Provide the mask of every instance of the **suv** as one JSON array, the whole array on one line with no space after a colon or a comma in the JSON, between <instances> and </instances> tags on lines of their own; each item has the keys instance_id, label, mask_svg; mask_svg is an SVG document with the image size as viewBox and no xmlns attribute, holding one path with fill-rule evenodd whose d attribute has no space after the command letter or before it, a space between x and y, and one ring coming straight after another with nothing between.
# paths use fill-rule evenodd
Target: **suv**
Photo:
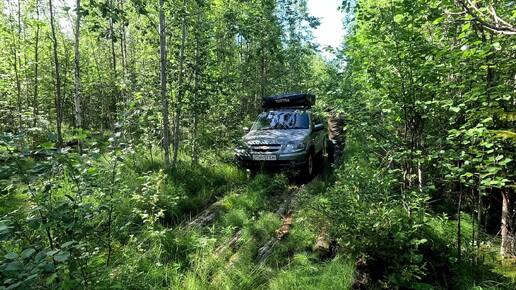
<instances>
[{"instance_id":1,"label":"suv","mask_svg":"<svg viewBox=\"0 0 516 290\"><path fill-rule=\"evenodd\" d=\"M251 170L269 167L300 169L308 176L312 176L314 172L314 159L318 157L322 159L326 146L327 135L323 123L314 123L314 117L310 109L315 101L315 96L310 94L289 94L264 98L262 103L263 111L258 117L249 131L242 139L241 143L235 150L235 156L240 165Z\"/></svg>"}]
</instances>

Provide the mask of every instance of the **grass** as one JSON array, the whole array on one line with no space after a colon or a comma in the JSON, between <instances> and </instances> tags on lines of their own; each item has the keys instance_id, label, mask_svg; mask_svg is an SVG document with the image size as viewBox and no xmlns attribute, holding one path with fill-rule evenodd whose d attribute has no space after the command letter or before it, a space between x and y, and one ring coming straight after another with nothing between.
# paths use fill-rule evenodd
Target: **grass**
<instances>
[{"instance_id":1,"label":"grass","mask_svg":"<svg viewBox=\"0 0 516 290\"><path fill-rule=\"evenodd\" d=\"M157 151L151 157L140 154L126 159L120 164L116 182L115 226L114 241L115 255L112 268L105 268L105 254L92 247L88 250L97 251L89 262L92 277L96 279L94 286L100 288L148 289L350 289L359 273L356 268L357 253L343 245L336 256L323 259L311 250L323 226L332 226L323 212L332 206L333 198L352 192L358 194L374 192L378 195L382 189L371 185L371 180L366 160L351 158L357 149L352 143L346 157L349 162L343 165L362 169L338 171L336 175L323 176L302 188L294 202L293 223L287 236L276 244L266 262L258 263L258 251L275 233L282 223L282 218L276 212L287 192L295 190L284 175L272 175L260 174L251 178L229 161L229 157L222 153L206 154L197 167L192 165L188 156L180 155L177 171L162 171L163 162ZM483 249L483 259L477 264L471 263L475 249L469 243L474 228L470 215L462 214L463 262L458 262L455 248L457 237L457 221L442 215L424 215L424 224L415 230L417 241L426 240L419 248L413 247L415 257L425 260L423 278L410 286L421 289L427 287L465 289L509 289L515 285L516 273L514 260L500 261L496 252L496 242L488 243ZM110 164L103 157L93 166L97 172L89 177L98 179L88 187L83 201L93 207L101 207L108 189ZM387 206L383 216L369 210L378 207L369 205L370 196L362 195L362 200L341 199L355 202L361 207L348 219L343 219L341 226L347 222L352 225L370 218L371 212L378 219L388 222L402 216L395 206ZM220 205L215 219L204 227L186 226L184 222L217 200ZM54 178L58 184L53 192L55 198L63 198L65 194L76 191L69 173ZM2 207L2 213L22 205L28 206L20 187L7 197L18 197ZM360 237L369 231L369 242L378 236L390 238L370 230L358 231ZM395 251L385 245L385 239L373 243L380 251ZM94 220L105 217L99 214L83 225L101 226L106 224ZM241 233L240 239L229 247L228 242L235 237L235 233ZM339 241L349 242L351 238L341 234ZM17 245L4 243L13 250ZM374 282L367 286L382 286ZM399 228L392 228L396 234Z\"/></svg>"},{"instance_id":2,"label":"grass","mask_svg":"<svg viewBox=\"0 0 516 290\"><path fill-rule=\"evenodd\" d=\"M166 172L167 178L163 190L160 194L160 206L168 209L162 221L169 226L174 225L184 220L184 218L194 216L209 205L229 192L243 185L246 180L246 173L230 163L216 162L207 153L207 158L200 161L197 166L192 166L191 161L188 156L180 154L176 170ZM133 183L131 188L138 188L141 182L134 182L143 174L149 174L159 172L163 167L163 161L159 152L155 152L152 159L145 155L140 155L134 159L129 160L125 163L124 174L129 183Z\"/></svg>"},{"instance_id":3,"label":"grass","mask_svg":"<svg viewBox=\"0 0 516 290\"><path fill-rule=\"evenodd\" d=\"M129 254L124 254L115 273L120 285L128 284L133 289L143 288L162 289L253 289L266 283L270 276L270 271L256 266L254 258L261 243L270 237L281 222L279 217L269 211L278 205L270 205L270 199L286 190L287 182L283 176L259 175L247 181L247 184L233 183L220 197L220 213L212 224L202 227L191 227L181 224L170 227L165 224L157 227L157 231L146 234L143 232L126 245ZM235 245L236 249L230 248L221 252L216 251L231 239L235 232L240 229L243 233L241 241ZM165 275L159 276L160 268ZM144 286L143 281L148 284Z\"/></svg>"},{"instance_id":4,"label":"grass","mask_svg":"<svg viewBox=\"0 0 516 290\"><path fill-rule=\"evenodd\" d=\"M220 197L221 210L213 224L202 228L176 228L168 232L163 240L160 264L168 270L175 278L163 281L163 277L151 283L156 288L191 289L350 289L355 281L356 272L354 255L341 250L339 256L323 261L311 251L320 229L326 222L320 213L320 207L329 202L325 194L329 186L333 186L333 178L321 179L312 183L299 194L298 207L294 214L294 223L288 236L276 244L271 255L264 264L259 264L256 260L258 249L272 237L281 223L281 218L274 212L278 206L279 195L288 190L288 181L282 176L259 175L249 180L235 172L232 168L211 164L209 173L200 168L198 172L189 171L186 162L184 172L170 181L174 191L183 190L183 194L193 197L192 204L183 204L190 212L195 212L195 203ZM457 224L455 220L436 215L427 216L423 228L419 230L420 238L428 240L419 249L426 262L425 275L419 282L413 282L412 287L423 289L452 287L458 289L509 289L514 282L515 270L510 262L505 263L495 260L475 265L468 262L473 252L468 243L473 231L471 216L463 214L462 219L463 251L463 262L458 263L455 249ZM242 236L237 243L220 251L220 247L228 243L240 229ZM149 262L144 271L150 280L158 266ZM203 188L218 188L224 193L203 192ZM218 180L218 174L230 176L229 179ZM191 188L186 186L195 181L200 183ZM442 274L444 279L430 280ZM346 181L339 177L339 187ZM369 286L382 286L374 281ZM179 206L179 212L187 212Z\"/></svg>"},{"instance_id":5,"label":"grass","mask_svg":"<svg viewBox=\"0 0 516 290\"><path fill-rule=\"evenodd\" d=\"M174 286L181 289L349 289L353 283L355 270L353 260L341 256L323 262L310 252L318 233L300 211L294 212L294 224L287 236L276 244L269 259L264 263L257 263L258 249L274 236L282 221L280 217L274 212L279 206L278 200L280 195L289 189L284 176L276 176L258 175L246 186L225 196L222 200L223 210L213 226L202 230L204 237L211 241L216 240L215 244L191 253L191 266L182 272L180 283ZM310 195L325 190L324 181L316 181L305 188L302 194ZM220 251L215 250L227 244L237 230L243 231L240 240L233 246Z\"/></svg>"},{"instance_id":6,"label":"grass","mask_svg":"<svg viewBox=\"0 0 516 290\"><path fill-rule=\"evenodd\" d=\"M353 284L355 268L353 261L344 257L338 256L329 261L320 263L317 259L314 259L305 253L301 253L295 255L289 265L278 273L270 282L267 288L276 290L301 289L311 290L326 289L350 289Z\"/></svg>"},{"instance_id":7,"label":"grass","mask_svg":"<svg viewBox=\"0 0 516 290\"><path fill-rule=\"evenodd\" d=\"M443 215L430 216L424 234L429 240L428 248L429 248L433 264L432 269L435 271L438 266L446 277L448 281L431 281L443 287L447 285L456 289L516 289L516 267L513 260L502 261L498 255L499 244L490 242L482 242L480 249L480 253L477 253L477 247L472 243L471 239L473 231L473 221L470 215L463 213L461 214L462 248L462 261L458 261L458 255L456 247L457 241L457 220L452 220ZM475 224L475 232L479 231ZM488 236L483 236L484 240Z\"/></svg>"}]
</instances>

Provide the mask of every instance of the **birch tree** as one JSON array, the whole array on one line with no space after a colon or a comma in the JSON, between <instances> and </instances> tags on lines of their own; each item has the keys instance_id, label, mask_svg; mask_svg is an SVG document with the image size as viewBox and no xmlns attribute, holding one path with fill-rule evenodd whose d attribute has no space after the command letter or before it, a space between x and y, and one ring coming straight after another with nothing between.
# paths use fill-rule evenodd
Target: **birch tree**
<instances>
[{"instance_id":1,"label":"birch tree","mask_svg":"<svg viewBox=\"0 0 516 290\"><path fill-rule=\"evenodd\" d=\"M170 157L169 114L169 103L167 93L167 66L166 33L166 28L164 12L163 10L164 0L159 0L159 28L160 50L160 77L161 99L162 112L163 124L162 130L163 130L162 144L164 149L164 166L167 170L170 166Z\"/></svg>"},{"instance_id":2,"label":"birch tree","mask_svg":"<svg viewBox=\"0 0 516 290\"><path fill-rule=\"evenodd\" d=\"M63 142L61 129L62 123L62 103L61 84L60 69L58 53L58 43L56 33L54 14L54 9L53 5L52 0L49 0L50 24L51 28L52 48L53 58L55 73L55 78L54 82L55 88L55 99L56 119L57 141L57 146L60 148Z\"/></svg>"}]
</instances>

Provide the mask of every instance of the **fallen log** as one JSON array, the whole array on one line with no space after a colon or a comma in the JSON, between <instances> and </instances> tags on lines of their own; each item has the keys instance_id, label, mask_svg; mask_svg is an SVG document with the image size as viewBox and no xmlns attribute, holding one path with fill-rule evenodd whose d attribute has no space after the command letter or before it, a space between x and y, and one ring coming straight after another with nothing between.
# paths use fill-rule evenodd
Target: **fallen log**
<instances>
[{"instance_id":1,"label":"fallen log","mask_svg":"<svg viewBox=\"0 0 516 290\"><path fill-rule=\"evenodd\" d=\"M330 244L329 237L327 232L326 227L323 227L317 238L312 250L318 253L320 257L321 256L325 256L329 254L330 250Z\"/></svg>"},{"instance_id":2,"label":"fallen log","mask_svg":"<svg viewBox=\"0 0 516 290\"><path fill-rule=\"evenodd\" d=\"M288 235L291 226L293 222L292 213L290 210L283 218L281 226L275 231L275 235L261 247L258 251L257 259L259 263L265 262L272 252L275 245L281 240Z\"/></svg>"},{"instance_id":3,"label":"fallen log","mask_svg":"<svg viewBox=\"0 0 516 290\"><path fill-rule=\"evenodd\" d=\"M215 250L215 255L218 255L225 251L226 249L230 248L234 248L236 244L240 239L242 235L242 229L241 229L237 231L233 236L227 243L220 246Z\"/></svg>"},{"instance_id":4,"label":"fallen log","mask_svg":"<svg viewBox=\"0 0 516 290\"><path fill-rule=\"evenodd\" d=\"M187 227L202 226L206 225L210 223L217 217L218 213L222 207L222 203L221 201L217 201L211 205L199 214L187 224Z\"/></svg>"}]
</instances>

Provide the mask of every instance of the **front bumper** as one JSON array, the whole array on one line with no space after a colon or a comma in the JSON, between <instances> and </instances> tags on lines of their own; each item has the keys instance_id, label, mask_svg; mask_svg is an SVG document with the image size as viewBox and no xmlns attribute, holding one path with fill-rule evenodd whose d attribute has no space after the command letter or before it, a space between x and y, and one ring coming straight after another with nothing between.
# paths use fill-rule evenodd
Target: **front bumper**
<instances>
[{"instance_id":1,"label":"front bumper","mask_svg":"<svg viewBox=\"0 0 516 290\"><path fill-rule=\"evenodd\" d=\"M306 164L306 151L303 151L291 153L265 153L267 154L253 153L248 151L240 150L235 150L235 158L238 164L246 168L295 168ZM272 160L262 161L253 160L253 155L271 155L276 156L276 160Z\"/></svg>"}]
</instances>

